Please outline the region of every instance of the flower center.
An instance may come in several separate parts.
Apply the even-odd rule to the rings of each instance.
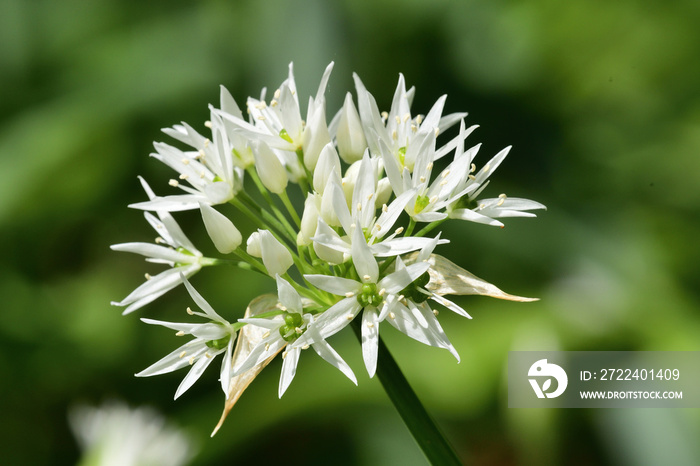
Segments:
[[[362,286],[360,294],[358,294],[357,299],[362,307],[372,306],[376,307],[383,302],[383,297],[378,293],[377,289],[377,285],[374,283],[367,283]]]
[[[428,196],[424,195],[420,196],[417,196],[414,210],[416,214],[420,213],[428,205],[430,201]]]
[[[300,328],[303,324],[303,319],[300,313],[291,313],[285,311],[283,314],[285,324],[279,328],[279,332],[282,337],[285,341],[290,342],[296,340],[304,331]]]
[[[211,340],[206,342],[206,346],[213,349],[219,350],[227,347],[228,344],[231,338],[231,334],[227,334],[227,335],[219,339],[215,340]]]

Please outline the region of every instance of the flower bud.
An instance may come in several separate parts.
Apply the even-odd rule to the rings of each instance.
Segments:
[[[253,149],[256,169],[262,183],[271,192],[278,194],[282,193],[286,188],[288,180],[287,174],[285,168],[279,159],[270,147],[264,141],[253,141]]]
[[[345,99],[340,118],[336,136],[340,156],[346,163],[350,164],[361,159],[366,148],[367,144],[358,112],[354,104],[350,93],[348,93]]]
[[[261,242],[260,233],[258,232],[254,232],[247,238],[247,247],[246,249],[247,253],[254,257],[258,258],[262,258]]]
[[[308,246],[311,242],[311,238],[315,233],[318,220],[317,196],[313,194],[309,194],[305,200],[304,211],[301,220],[301,226],[297,241],[299,245]]]
[[[383,204],[387,204],[389,200],[392,193],[392,187],[389,178],[383,178],[378,181],[376,194],[375,199],[375,206],[377,209],[381,208]]]
[[[267,270],[270,276],[281,275],[285,274],[288,269],[293,265],[293,259],[287,247],[281,243],[267,230],[258,230],[260,234],[260,246],[263,263]]]
[[[200,203],[200,208],[205,227],[209,235],[217,250],[223,254],[228,254],[235,250],[242,242],[242,237],[239,231],[234,225],[229,218],[217,211],[209,205]]]
[[[311,172],[315,169],[319,156],[324,146],[331,142],[330,134],[327,126],[324,107],[320,106],[311,117],[304,131],[303,138],[303,157],[304,163]]]
[[[318,193],[323,194],[325,187],[329,180],[332,171],[335,171],[340,178],[340,160],[336,151],[331,143],[328,143],[322,150],[319,157],[318,162],[314,171],[313,180],[313,184],[314,190]]]

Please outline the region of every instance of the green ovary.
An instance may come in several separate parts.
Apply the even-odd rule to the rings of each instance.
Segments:
[[[400,292],[404,297],[416,303],[421,303],[426,301],[430,296],[419,290],[418,288],[424,289],[428,283],[430,279],[429,273],[425,272]]]
[[[383,298],[377,291],[377,287],[375,283],[365,283],[361,289],[361,293],[357,297],[358,302],[360,303],[362,307],[372,306],[376,307],[383,302]]]
[[[219,350],[227,347],[228,344],[231,338],[231,334],[227,334],[227,335],[219,339],[215,340],[211,340],[206,342],[206,346],[213,349]]]
[[[296,340],[300,334],[296,332],[296,329],[301,327],[303,324],[303,319],[300,313],[294,313],[284,312],[283,316],[284,318],[285,324],[279,328],[279,332],[283,339],[288,342]]]

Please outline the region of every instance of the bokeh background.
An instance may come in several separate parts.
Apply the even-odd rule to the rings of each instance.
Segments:
[[[515,147],[492,181],[490,192],[536,199],[549,207],[535,219],[511,219],[504,230],[468,223],[448,224],[446,236],[456,240],[442,252],[474,273],[515,294],[541,297],[538,303],[520,304],[470,296],[459,301],[475,317],[470,322],[442,312],[442,323],[462,358],[460,365],[445,351],[426,347],[386,329],[385,339],[416,391],[466,461],[479,465],[578,464],[700,464],[700,413],[696,410],[508,410],[505,371],[508,350],[700,350],[700,28],[700,3],[695,0],[657,1],[424,1],[356,0],[147,2],[52,0],[0,0],[0,313],[0,442],[4,464],[76,464],[80,453],[66,421],[70,406],[113,399],[154,406],[200,445],[194,464],[263,464],[418,465],[426,463],[377,382],[364,374],[358,345],[350,331],[331,341],[359,375],[359,388],[316,357],[304,358],[294,383],[281,401],[276,397],[280,363],[271,364],[245,394],[216,438],[208,439],[224,401],[213,370],[176,403],[171,399],[183,373],[145,379],[132,376],[179,344],[170,331],[141,324],[139,316],[178,321],[190,300],[182,287],[126,318],[108,302],[121,299],[156,268],[131,255],[109,251],[110,243],[152,240],[152,232],[140,213],[125,206],[145,198],[135,176],[143,175],[162,193],[172,173],[149,156],[153,140],[168,140],[159,130],[185,120],[199,128],[208,117],[207,103],[218,103],[218,84],[226,85],[240,104],[264,86],[275,90],[294,61],[300,95],[314,94],[322,71],[331,59],[336,63],[328,93],[328,109],[339,108],[356,70],[383,109],[387,109],[400,71],[417,90],[413,111],[424,114],[441,94],[448,93],[446,112],[469,111],[468,123],[482,126],[469,140],[482,142],[481,163],[509,143]],[[233,269],[201,271],[192,282],[222,315],[236,316],[256,295],[273,290],[272,283]],[[196,213],[178,216],[195,245],[210,246]]]

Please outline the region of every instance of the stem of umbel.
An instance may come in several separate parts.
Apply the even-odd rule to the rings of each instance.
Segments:
[[[164,143],[156,143],[154,156],[180,174],[168,183],[182,193],[158,197],[144,179],[140,179],[149,200],[129,206],[146,211],[144,216],[159,235],[155,243],[122,243],[112,249],[142,254],[148,261],[168,265],[167,269],[152,277],[115,305],[124,306],[127,315],[183,283],[198,310],[187,309],[199,322],[178,323],[144,318],[144,322],[176,330],[178,336],[190,335],[192,339],[136,376],[152,376],[191,366],[174,397],[180,397],[203,373],[214,358],[223,355],[219,378],[225,397],[224,412],[214,434],[245,389],[278,353],[283,359],[278,393],[281,397],[294,379],[301,354],[309,348],[357,384],[353,370],[327,341],[351,324],[361,343],[364,364],[370,377],[376,375],[427,458],[434,464],[460,464],[458,458],[427,413],[379,337],[379,324],[390,325],[418,342],[448,350],[459,362],[459,355],[437,319],[440,306],[469,319],[470,315],[445,295],[477,294],[521,302],[534,300],[508,294],[434,252],[438,245],[450,242],[439,233],[427,236],[447,220],[464,220],[502,228],[501,217],[533,217],[532,210],[545,208],[535,201],[510,197],[481,198],[491,175],[511,149],[503,149],[478,170],[474,161],[480,146],[466,147],[466,139],[477,126],[465,127],[464,112],[442,116],[445,97],[440,98],[425,116],[409,113],[414,89],[407,90],[401,75],[389,112],[379,112],[374,98],[355,75],[358,108],[349,94],[330,124],[326,119],[325,90],[333,64],[327,67],[315,97],[310,98],[306,118],[302,118],[291,65],[289,75],[270,100],[247,98],[247,119],[226,89],[221,90],[220,108],[210,107],[211,117],[206,123],[212,137],[204,137],[186,123],[163,131],[190,148],[184,150]],[[274,279],[277,293],[258,296],[238,315],[220,315],[195,289],[189,279],[203,268],[227,263]],[[181,230],[172,213],[199,208],[206,231],[220,256],[206,258]],[[459,123],[458,135],[438,146],[438,134]],[[234,225],[244,216],[256,227],[256,231],[243,233]],[[223,214],[222,204],[233,205],[236,215]],[[300,192],[304,206],[293,204]]]

